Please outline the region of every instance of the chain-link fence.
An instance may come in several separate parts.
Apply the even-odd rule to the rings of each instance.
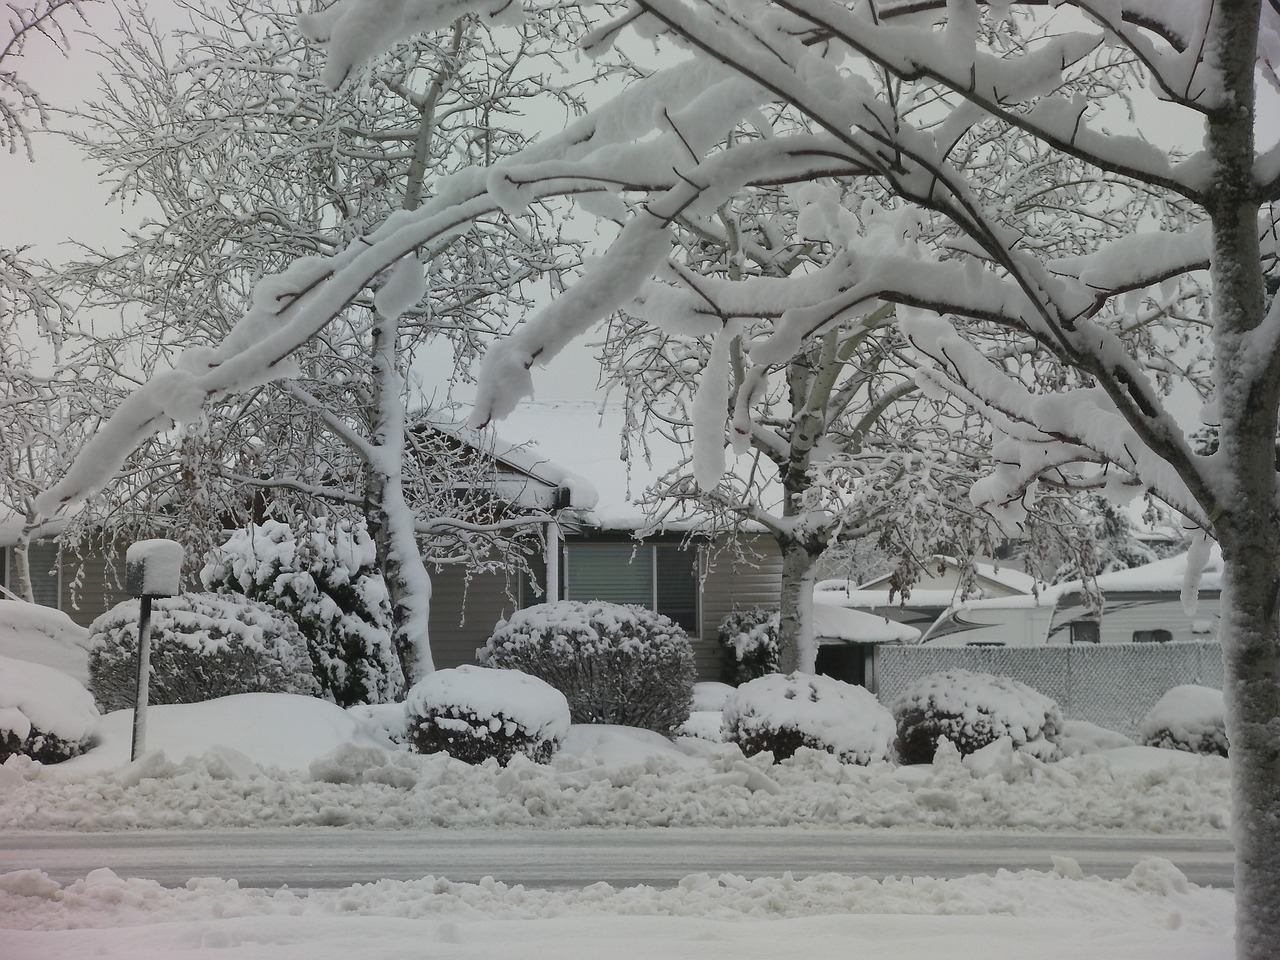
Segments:
[[[1184,684],[1196,684],[1221,689],[1224,681],[1221,648],[1214,642],[1179,642],[1162,644],[1131,644],[1025,647],[911,647],[883,646],[876,648],[876,686],[882,703],[891,704],[911,681],[931,673],[955,668],[1012,677],[1056,700],[1066,718],[1085,720],[1134,737],[1144,715],[1169,688]]]

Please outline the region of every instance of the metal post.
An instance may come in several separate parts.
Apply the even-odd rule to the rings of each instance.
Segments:
[[[140,599],[140,610],[138,640],[137,675],[131,756],[131,762],[137,759],[145,751],[146,729],[146,717],[149,695],[149,670],[152,596],[144,594]]]

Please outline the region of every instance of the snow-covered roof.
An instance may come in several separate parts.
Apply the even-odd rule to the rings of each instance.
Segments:
[[[500,476],[495,482],[496,492],[506,501],[529,507],[544,507],[549,504],[540,501],[549,499],[529,490],[525,477],[549,491],[567,490],[569,495],[568,507],[579,510],[591,510],[598,502],[598,490],[589,480],[565,468],[563,464],[551,458],[540,448],[526,440],[512,439],[493,429],[479,431],[469,428],[465,422],[429,414],[422,419],[434,429],[450,436],[492,457],[501,467],[520,475],[521,479],[513,479],[509,476]]]
[[[851,585],[851,581],[837,580],[821,581],[815,586],[815,604],[834,605],[865,610],[948,608],[957,601],[955,589],[912,589],[908,598],[904,601],[900,592],[895,592],[891,598],[889,589],[859,589]]]
[[[1011,567],[978,561],[972,564],[976,579],[976,585],[987,595],[1016,594],[1031,595],[1037,591],[1038,583],[1035,577]],[[921,595],[931,592],[939,592],[931,585],[935,581],[946,582],[955,578],[961,568],[961,563],[952,557],[938,556],[932,559],[924,571],[918,588],[911,591],[911,605],[924,605]],[[883,592],[881,585],[887,584],[891,574],[886,574],[856,586],[850,586],[851,590]],[[939,575],[938,570],[939,564],[945,568],[945,574]],[[952,597],[940,605],[951,605]],[[953,590],[948,587],[945,592],[952,594]]]
[[[650,458],[639,455],[626,435],[625,410],[620,404],[606,404],[593,400],[530,400],[520,403],[511,414],[481,432],[494,434],[496,446],[506,445],[547,469],[557,468],[583,480],[597,492],[595,504],[579,513],[584,524],[605,529],[629,530],[644,527],[648,521],[638,501],[646,489],[681,460],[679,446],[654,433],[645,438]]]
[[[814,634],[820,640],[834,640],[867,643],[918,643],[921,637],[920,631],[910,626],[873,614],[830,603],[815,603],[813,609]]]
[[[1096,577],[1097,588],[1103,593],[1130,591],[1179,593],[1183,588],[1190,551],[1137,567],[1101,574]],[[1201,590],[1220,590],[1223,562],[1220,548],[1214,545],[1211,549],[1208,561],[1200,578],[1199,585]],[[1082,588],[1080,580],[1062,584],[1058,588],[1061,593],[1068,593]]]

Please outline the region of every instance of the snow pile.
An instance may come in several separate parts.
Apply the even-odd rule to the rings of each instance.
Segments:
[[[1228,755],[1223,691],[1196,685],[1183,685],[1169,689],[1144,717],[1140,729],[1141,743],[1151,746],[1204,754]]]
[[[0,656],[0,758],[6,759],[11,755],[23,755],[47,762],[56,762],[80,753],[86,745],[98,719],[98,712],[92,697],[81,683],[52,667]]]
[[[549,759],[570,728],[570,708],[564,695],[542,679],[517,671],[466,666],[436,671],[415,685],[406,697],[407,738],[421,754],[445,751],[452,756],[475,764],[491,757],[505,765],[516,753],[541,762]]]
[[[747,755],[769,750],[778,760],[790,757],[802,746],[828,751],[845,763],[866,764],[884,760],[892,755],[894,724],[892,715],[867,689],[824,676],[796,673],[787,675],[769,674],[738,687],[725,706],[722,724],[726,739],[740,745]]]
[[[150,701],[155,704],[191,703],[239,693],[274,692],[310,694],[318,692],[304,640],[293,621],[267,605],[239,597],[228,597],[212,594],[187,594],[157,600],[152,604]],[[108,710],[132,707],[136,692],[139,602],[135,599],[117,605],[95,620],[90,629],[90,686],[98,703]]]
[[[566,695],[574,722],[621,724],[642,727],[666,734],[688,719],[696,670],[690,641],[682,628],[666,617],[637,605],[602,602],[561,601],[536,605],[516,612],[508,621],[501,621],[476,658],[485,666],[518,670],[545,680]]]
[[[1093,753],[1048,764],[1026,755],[984,771],[945,755],[937,764],[902,768],[882,761],[864,767],[844,764],[826,752],[802,748],[789,760],[777,762],[768,754],[746,757],[737,746],[684,738],[673,743],[644,731],[594,726],[573,726],[552,761],[541,765],[516,756],[508,766],[467,764],[443,754],[420,756],[394,744],[333,704],[307,697],[255,694],[190,705],[152,707],[147,739],[154,752],[129,764],[131,710],[103,716],[94,734],[100,742],[80,757],[50,767],[12,759],[0,770],[0,830],[68,829],[89,830],[337,825],[383,829],[536,827],[771,826],[810,824],[823,826],[1217,833],[1229,823],[1227,760],[1139,746]]]
[[[1043,760],[1054,760],[1060,755],[1057,739],[1064,720],[1055,701],[1016,680],[958,669],[952,669],[923,677],[908,686],[891,708],[897,723],[897,749],[899,757],[906,763],[927,762],[942,739],[948,740],[965,755],[1003,738],[1009,738],[1016,749],[1027,752]]]
[[[55,609],[19,600],[0,599],[0,656],[44,665],[59,670],[84,684],[88,683],[88,630],[76,624],[64,613]]]

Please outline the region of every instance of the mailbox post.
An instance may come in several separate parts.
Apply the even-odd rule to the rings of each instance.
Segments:
[[[178,595],[184,548],[174,540],[152,539],[131,544],[126,553],[126,587],[130,595],[140,598],[138,642],[137,677],[131,759],[135,760],[144,752],[146,735],[146,714],[149,694],[151,607],[154,598]]]

